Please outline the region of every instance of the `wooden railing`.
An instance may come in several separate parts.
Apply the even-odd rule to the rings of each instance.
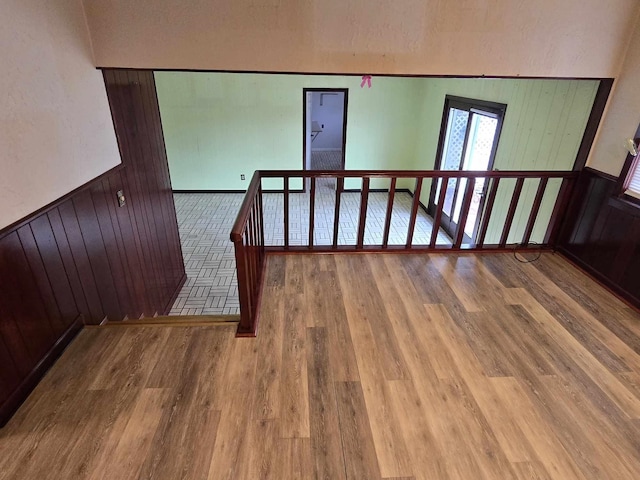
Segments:
[[[255,336],[258,318],[258,310],[262,289],[262,282],[265,266],[265,251],[262,190],[260,172],[256,170],[247,191],[230,236],[234,244],[241,317],[238,329],[238,336]]]
[[[239,335],[255,336],[266,251],[344,252],[355,251],[383,252],[387,251],[404,252],[479,250],[505,251],[510,238],[516,232],[519,238],[510,242],[511,248],[530,248],[531,239],[550,180],[556,180],[560,183],[547,224],[543,225],[545,233],[535,244],[536,249],[554,247],[562,220],[577,173],[568,171],[372,171],[347,170],[343,171],[255,171],[231,234],[236,256],[241,314]],[[330,243],[320,244],[314,241],[317,188],[319,179],[335,179],[335,196],[333,202],[333,229]],[[385,178],[388,183],[382,190],[386,196],[386,210],[380,242],[373,245],[365,241],[369,200],[372,192],[371,181]],[[265,231],[263,209],[264,196],[276,194],[281,200],[283,238],[281,243],[265,244]],[[450,179],[455,179],[456,186],[464,181],[464,188],[460,189],[458,195],[462,195],[456,217],[458,226],[445,245],[438,241],[443,223],[443,208],[449,191],[446,187]],[[359,210],[356,233],[352,245],[339,238],[342,198],[345,193],[359,195]],[[401,244],[391,244],[390,237],[395,202],[400,192],[408,193],[413,197],[410,204],[406,237]],[[303,195],[308,204],[308,226],[304,239],[298,238],[296,246],[291,243],[290,203],[293,195]],[[429,217],[431,224],[430,238],[422,243],[416,243],[414,238],[417,218],[426,216],[421,198],[426,198],[425,181],[438,182],[437,195],[431,194]],[[475,206],[478,222],[472,239],[464,233],[473,200],[478,200],[477,183],[486,186],[486,200]],[[494,218],[499,189],[508,179],[514,185],[503,189],[499,216],[505,215],[498,232],[493,232],[494,241],[487,241],[490,223]],[[530,201],[520,202],[525,181],[537,182],[535,195]],[[517,210],[527,221],[521,225],[522,235],[512,229]],[[281,186],[271,190],[263,189],[263,181],[276,182]],[[358,189],[345,190],[345,181],[359,181]],[[398,188],[398,181],[410,182],[410,188]],[[297,182],[297,191],[292,190],[292,179]],[[450,213],[456,208],[450,204]]]

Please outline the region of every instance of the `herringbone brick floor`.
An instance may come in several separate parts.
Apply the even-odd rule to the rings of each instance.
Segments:
[[[206,194],[174,194],[177,216],[187,276],[187,280],[171,310],[170,315],[214,315],[239,313],[239,305],[234,252],[229,235],[245,194]],[[332,243],[334,221],[335,191],[328,185],[319,184],[316,196],[314,231],[314,243],[318,245],[328,245]],[[307,245],[309,232],[309,193],[290,193],[289,245]],[[265,241],[267,245],[284,245],[283,206],[283,194],[263,193]],[[338,244],[343,245],[354,245],[356,240],[360,206],[360,192],[343,192],[341,202]],[[381,244],[388,196],[386,192],[371,192],[369,197],[364,244]],[[412,200],[408,193],[400,192],[395,195],[390,233],[389,244],[405,245]],[[432,219],[420,208],[416,223],[413,244],[424,244],[430,242]],[[450,238],[442,230],[438,235],[438,244],[451,244]]]

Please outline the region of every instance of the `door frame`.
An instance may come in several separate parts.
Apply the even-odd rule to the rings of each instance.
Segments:
[[[313,92],[344,93],[343,112],[343,122],[342,129],[343,133],[342,140],[342,157],[341,162],[342,170],[346,170],[346,150],[347,128],[348,96],[349,88],[326,88],[315,87],[311,88],[303,88],[302,96],[303,100],[302,118],[303,146],[302,164],[303,164],[302,170],[307,171],[306,160],[307,134],[306,109],[307,111],[306,98],[308,92]]]
[[[444,104],[436,156],[434,163],[434,170],[440,170],[445,143],[450,109],[455,108],[473,113],[473,110],[490,113],[496,115],[497,123],[487,171],[493,170],[496,155],[506,112],[507,105],[500,103],[451,95],[445,95]],[[484,211],[484,204],[488,187],[490,182],[485,182],[472,235],[475,237]],[[432,182],[427,211],[432,217],[436,211],[436,192],[438,182]],[[459,171],[463,170],[466,153],[470,124],[469,122],[465,135],[465,139],[461,156]],[[459,190],[459,180],[457,178],[455,192],[452,201],[452,215],[454,211]],[[456,224],[455,232],[447,231],[447,233],[456,235],[461,225]],[[445,230],[451,230],[452,220]],[[463,235],[469,242],[475,239]],[[444,183],[441,188],[444,188]]]

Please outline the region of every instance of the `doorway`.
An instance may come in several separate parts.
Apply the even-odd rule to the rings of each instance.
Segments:
[[[348,89],[306,88],[303,91],[303,140],[304,162],[303,166],[305,170],[344,170],[346,158],[346,135],[347,119]],[[335,188],[335,179],[324,179],[317,185]]]
[[[466,170],[483,171],[492,170],[507,105],[503,104],[446,95],[443,116],[435,166],[435,170]],[[447,190],[443,206],[441,225],[446,232],[454,238],[458,233],[460,216],[467,179],[450,178],[444,185]],[[464,229],[463,243],[474,244],[480,222],[488,185],[486,179],[478,178],[475,184],[470,209]],[[431,215],[435,215],[442,182],[434,182],[431,189],[428,211]]]

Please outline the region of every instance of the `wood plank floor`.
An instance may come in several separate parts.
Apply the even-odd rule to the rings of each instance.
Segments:
[[[419,255],[269,256],[261,323],[257,339],[234,339],[234,326],[85,328],[7,426],[0,431],[0,479],[307,479],[640,479],[640,316],[559,257],[548,253],[535,263],[521,264],[511,254]]]

